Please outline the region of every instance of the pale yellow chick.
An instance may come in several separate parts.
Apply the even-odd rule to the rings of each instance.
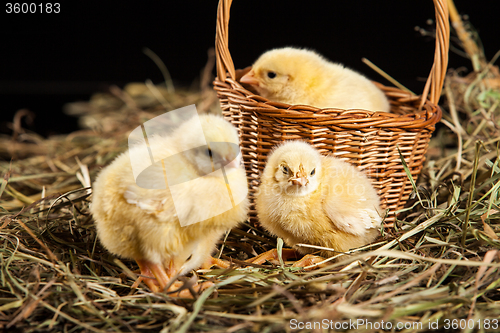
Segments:
[[[367,244],[373,241],[379,233],[383,214],[378,196],[369,179],[353,166],[337,158],[323,156],[313,147],[304,141],[288,141],[274,150],[269,157],[261,179],[261,184],[256,195],[256,207],[260,224],[272,234],[282,238],[285,243],[302,253],[310,253],[318,250],[294,246],[299,243],[308,244],[329,248],[339,252],[344,252]],[[336,254],[329,251],[321,251],[323,255],[329,256]]]
[[[148,140],[152,151],[166,151],[165,156],[174,155],[164,159],[163,163],[155,163],[141,180],[142,187],[138,186],[134,178],[131,162],[139,149],[144,149],[144,144],[132,148],[121,155],[100,173],[93,185],[93,200],[91,208],[96,224],[99,239],[110,252],[119,256],[136,260],[146,283],[154,291],[163,290],[176,274],[182,275],[199,268],[202,264],[211,262],[211,255],[217,241],[225,232],[246,219],[249,205],[247,194],[247,182],[238,147],[239,139],[235,128],[221,117],[209,115],[189,119],[169,136],[154,136]],[[198,135],[195,131],[200,125],[199,120],[208,146],[193,149],[192,141]],[[165,185],[165,174],[170,187]],[[147,159],[138,163],[151,163]],[[218,164],[226,165],[222,170]]]
[[[339,64],[330,62],[318,54],[310,50],[286,47],[268,51],[261,55],[253,65],[252,70],[241,78],[240,82],[251,85],[262,96],[270,100],[295,105],[300,104],[313,106],[321,108],[358,109],[389,112],[390,108],[388,100],[383,92],[364,76]]]

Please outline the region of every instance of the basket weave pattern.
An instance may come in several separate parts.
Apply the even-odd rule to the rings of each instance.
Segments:
[[[260,175],[264,168],[269,151],[276,145],[288,140],[300,139],[311,143],[325,155],[330,155],[346,160],[365,172],[380,195],[382,207],[389,210],[386,222],[394,221],[396,211],[403,208],[412,190],[412,185],[405,172],[400,157],[400,150],[416,182],[425,160],[425,154],[435,125],[441,118],[441,110],[437,105],[446,73],[449,39],[448,13],[445,0],[434,0],[436,15],[436,49],[434,63],[422,96],[413,96],[409,93],[396,88],[376,84],[387,96],[391,105],[391,113],[360,110],[321,109],[304,105],[291,105],[270,101],[247,90],[236,80],[241,75],[235,70],[228,47],[228,31],[230,0],[220,0],[218,11],[216,45],[217,67],[217,77],[213,84],[218,95],[224,117],[236,126],[239,131],[242,153],[250,188],[250,198],[253,202],[253,196],[259,184]],[[252,222],[257,221],[253,204],[249,216]]]

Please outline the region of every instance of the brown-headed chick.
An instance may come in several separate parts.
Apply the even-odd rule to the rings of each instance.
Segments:
[[[288,47],[270,50],[261,55],[252,66],[252,70],[241,78],[240,82],[251,85],[260,95],[270,100],[295,105],[300,104],[314,106],[320,108],[358,109],[389,112],[390,108],[389,103],[384,93],[368,79],[362,75],[337,63],[330,62],[318,54],[310,50]]]
[[[138,186],[134,178],[131,162],[139,149],[145,149],[144,144],[132,148],[118,157],[100,173],[93,185],[93,199],[91,208],[96,224],[99,239],[110,252],[121,257],[134,259],[140,267],[142,279],[152,291],[162,291],[176,274],[183,275],[205,264],[210,265],[213,261],[211,255],[219,238],[227,231],[246,219],[248,210],[247,181],[241,162],[241,156],[238,146],[239,141],[236,129],[221,117],[210,115],[191,118],[181,125],[169,136],[153,136],[148,139],[152,151],[163,151],[168,158],[151,166],[142,181],[146,188]],[[193,149],[193,140],[201,135],[195,131],[201,127],[208,145]],[[161,189],[151,189],[157,182],[165,184],[166,179],[171,186],[165,186]],[[133,163],[151,163],[146,158]],[[224,267],[222,260],[217,262]],[[223,169],[216,164],[225,165]]]

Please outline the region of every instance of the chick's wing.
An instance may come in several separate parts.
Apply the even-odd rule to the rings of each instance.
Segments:
[[[323,199],[323,208],[325,213],[330,219],[336,228],[348,233],[355,235],[363,235],[370,229],[377,228],[381,222],[381,218],[378,211],[379,203],[378,195],[372,186],[368,178],[353,166],[340,160],[332,158],[324,158],[323,162],[324,176],[322,181]]]
[[[182,226],[190,225],[202,221],[221,214],[232,209],[235,202],[239,203],[242,200],[238,200],[246,188],[242,190],[235,189],[230,183],[228,187],[224,181],[222,172],[219,170],[214,173],[220,173],[220,177],[214,177],[213,173],[209,176],[196,178],[192,180],[177,184],[165,190],[149,189],[144,189],[134,184],[129,186],[123,195],[128,203],[138,208],[144,213],[150,215],[154,215],[159,222],[179,221]],[[244,182],[240,181],[237,185]]]

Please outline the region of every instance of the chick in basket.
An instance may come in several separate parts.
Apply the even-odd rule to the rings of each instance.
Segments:
[[[318,54],[310,50],[286,47],[268,51],[261,55],[253,65],[250,71],[240,78],[240,82],[251,86],[262,96],[270,100],[294,105],[298,104],[314,106],[320,108],[359,109],[389,112],[390,108],[388,100],[383,92],[374,84],[364,76],[339,64],[330,62]]]
[[[209,146],[198,149],[188,149],[192,146],[189,141],[194,137],[193,128],[200,127],[196,123],[197,117],[188,120],[169,136],[154,136],[149,139],[149,146],[154,149],[185,153],[174,155],[181,159],[173,171],[176,180],[182,178],[195,181],[184,181],[178,197],[182,199],[180,203],[172,199],[173,187],[162,189],[149,189],[138,186],[134,179],[130,156],[131,150],[121,155],[100,173],[93,185],[93,200],[91,208],[96,224],[99,239],[109,251],[121,257],[134,259],[139,265],[141,276],[136,284],[143,280],[152,291],[162,291],[171,284],[176,276],[185,274],[204,265],[205,269],[215,263],[222,267],[228,267],[227,263],[210,256],[218,240],[225,232],[246,219],[248,210],[247,181],[244,170],[240,164],[241,158],[238,147],[239,139],[235,128],[221,117],[210,115],[205,115],[198,118]],[[157,163],[148,180],[152,183],[158,180],[164,180],[165,167]],[[228,193],[239,200],[231,200],[232,208],[220,214],[220,208],[223,204],[227,205]],[[213,171],[216,160],[225,168]],[[200,222],[200,216],[213,216]],[[179,224],[181,220],[193,220],[183,225]],[[197,286],[200,290],[206,286]],[[182,293],[178,296],[190,296]],[[217,174],[224,172],[224,177]],[[219,213],[210,214],[213,210]]]
[[[343,252],[371,243],[379,234],[383,214],[378,195],[368,178],[360,171],[353,166],[337,158],[322,155],[311,145],[302,141],[288,141],[274,149],[270,155],[261,178],[261,184],[256,194],[256,208],[260,224],[272,234],[282,238],[287,245],[291,246],[301,254],[305,254],[317,251],[313,248],[297,247],[296,243],[309,244],[331,249],[337,252]],[[249,260],[249,262],[262,263],[266,260],[276,258],[276,249]],[[300,266],[304,266],[317,262],[317,257],[308,256]],[[330,256],[336,253],[324,249],[320,255]],[[295,256],[289,251],[286,256]]]

